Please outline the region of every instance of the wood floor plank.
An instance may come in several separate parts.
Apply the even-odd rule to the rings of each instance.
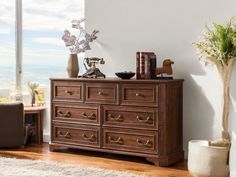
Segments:
[[[59,152],[50,152],[48,144],[43,144],[42,146],[38,145],[32,146],[33,145],[20,149],[9,149],[5,150],[0,148],[0,157],[10,157],[26,159],[35,159],[55,161],[63,163],[78,164],[84,166],[96,167],[114,170],[127,171],[131,173],[138,174],[143,174],[152,177],[191,177],[188,172],[186,165],[186,161],[179,163],[174,166],[168,167],[159,167],[155,166],[151,163],[147,162],[144,158],[138,157],[111,154],[95,152],[79,150],[67,149],[60,150]]]

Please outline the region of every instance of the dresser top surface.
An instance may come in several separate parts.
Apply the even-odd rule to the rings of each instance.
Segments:
[[[51,81],[71,81],[88,82],[108,82],[131,83],[165,83],[178,82],[182,82],[185,80],[183,79],[154,79],[150,80],[146,79],[121,79],[113,77],[108,77],[110,78],[95,78],[97,79],[91,78],[50,78]]]

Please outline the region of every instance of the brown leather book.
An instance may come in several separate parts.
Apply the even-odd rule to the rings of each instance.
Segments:
[[[156,57],[155,53],[151,52],[137,52],[136,55],[136,78],[139,79],[155,79],[156,75],[155,73],[156,63]]]

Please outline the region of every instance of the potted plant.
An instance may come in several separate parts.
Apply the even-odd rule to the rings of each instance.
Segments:
[[[66,47],[69,47],[71,54],[70,54],[67,66],[68,77],[77,77],[79,72],[79,67],[77,54],[85,52],[86,50],[90,50],[91,49],[89,43],[94,41],[97,37],[96,34],[100,31],[95,30],[90,34],[86,32],[82,24],[85,20],[84,17],[83,19],[77,20],[73,20],[72,23],[72,28],[78,29],[79,30],[79,34],[78,37],[77,37],[69,32],[70,31],[66,29],[63,34],[62,39],[65,43]]]
[[[34,106],[36,101],[36,95],[38,94],[38,90],[37,89],[39,86],[39,84],[35,82],[29,82],[28,85],[29,90],[31,97],[31,106]]]
[[[197,140],[189,142],[188,168],[191,174],[195,177],[228,177],[229,175],[228,157],[230,146],[230,137],[228,129],[228,123],[229,101],[229,85],[233,66],[236,59],[236,23],[231,19],[229,23],[225,25],[218,24],[214,23],[212,29],[206,27],[206,29],[202,35],[200,42],[194,43],[199,53],[199,58],[203,60],[206,64],[209,63],[215,65],[220,77],[223,89],[222,105],[221,126],[222,127],[221,138],[220,140],[212,141],[199,141]]]

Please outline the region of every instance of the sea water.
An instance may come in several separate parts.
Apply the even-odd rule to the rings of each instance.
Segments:
[[[45,96],[45,100],[49,100],[50,85],[50,81],[49,78],[62,77],[67,77],[66,66],[56,65],[23,65],[22,72],[22,80],[23,90],[27,92],[27,83],[30,82],[37,82],[41,87],[45,87],[45,92],[46,90]],[[15,84],[15,67],[13,66],[0,66],[0,96],[6,95],[9,91],[10,90],[14,88]]]

